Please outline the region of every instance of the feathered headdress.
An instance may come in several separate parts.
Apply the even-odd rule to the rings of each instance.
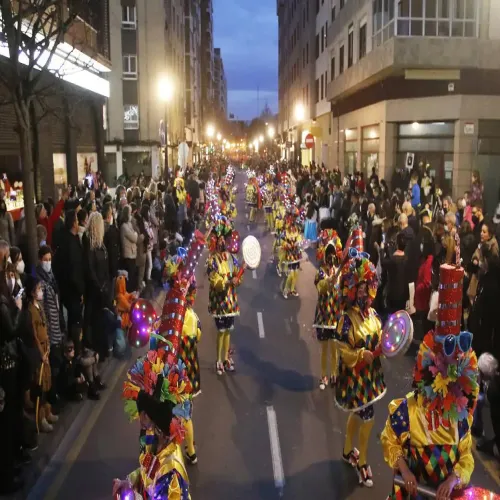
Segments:
[[[325,229],[319,234],[318,241],[318,246],[316,254],[316,258],[319,263],[322,263],[324,260],[326,255],[326,251],[329,246],[333,246],[336,258],[339,263],[342,259],[342,244],[340,239],[336,231],[332,229]]]

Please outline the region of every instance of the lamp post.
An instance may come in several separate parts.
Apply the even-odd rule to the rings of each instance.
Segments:
[[[174,90],[174,86],[172,80],[166,77],[160,79],[158,87],[158,93],[159,97],[164,103],[164,125],[165,143],[164,164],[165,168],[164,177],[167,185],[169,181],[168,149],[168,118],[167,114],[168,104],[171,100],[173,96]]]

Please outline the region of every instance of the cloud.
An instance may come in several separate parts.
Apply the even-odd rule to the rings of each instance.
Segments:
[[[214,32],[215,46],[221,48],[229,89],[229,104],[230,112],[245,113],[244,119],[252,118],[257,112],[257,87],[261,92],[261,110],[264,105],[265,93],[269,91],[268,98],[269,105],[274,111],[277,106],[278,68],[278,25],[274,2],[270,0],[214,0]],[[233,111],[232,105],[238,108]],[[247,103],[244,98],[249,99]]]

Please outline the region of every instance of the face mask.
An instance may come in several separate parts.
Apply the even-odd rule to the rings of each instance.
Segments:
[[[477,215],[473,215],[472,217],[472,221],[474,225],[477,225],[479,223],[479,219]]]
[[[10,255],[7,259],[7,263],[12,263]]]
[[[444,231],[448,233],[449,231],[449,230],[448,226],[445,226],[444,229]]]
[[[423,253],[424,249],[424,245],[422,242],[420,245],[420,252]]]
[[[36,300],[40,302],[43,301],[44,296],[43,294],[43,290],[39,289],[41,290],[38,290],[36,296]]]
[[[51,270],[51,261],[45,261],[43,262],[42,263],[42,268],[45,272],[49,273]]]
[[[25,264],[23,260],[17,263],[16,268],[16,269],[19,274],[23,274],[25,270]]]

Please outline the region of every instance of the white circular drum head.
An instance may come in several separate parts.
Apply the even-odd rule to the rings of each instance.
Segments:
[[[251,269],[255,269],[259,266],[261,258],[261,248],[258,240],[254,236],[250,235],[243,240],[242,245],[242,250],[243,258],[247,266]]]
[[[387,320],[382,331],[382,351],[385,356],[390,358],[401,354],[405,354],[411,345],[413,338],[413,323],[409,315],[406,311],[402,310],[391,315]]]

